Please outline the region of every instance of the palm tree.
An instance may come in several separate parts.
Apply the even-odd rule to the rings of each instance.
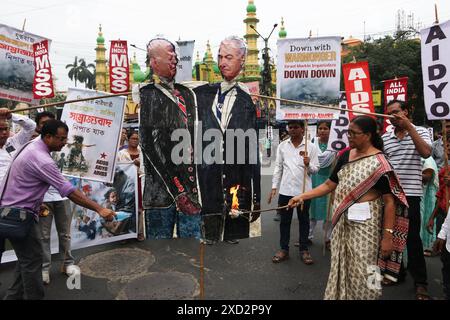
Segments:
[[[84,58],[80,58],[80,59],[76,56],[73,64],[67,64],[65,69],[70,68],[68,75],[71,80],[75,81],[75,87],[77,87],[77,82],[84,83],[86,88],[93,89],[95,88],[95,65],[91,63],[87,64]],[[89,68],[93,69],[92,73]]]
[[[78,59],[76,55],[75,58],[75,59],[73,64],[70,64],[66,65],[66,69],[70,68],[68,75],[68,77],[71,79],[69,80],[75,81],[75,87],[77,87],[78,75],[79,70]]]
[[[95,85],[95,65],[91,63],[87,64],[85,60],[86,59],[80,59],[79,72],[78,78],[79,82],[83,83],[85,84],[85,88],[93,89]],[[93,68],[93,72],[91,72],[89,68]]]

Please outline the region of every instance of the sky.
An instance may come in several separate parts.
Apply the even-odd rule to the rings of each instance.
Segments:
[[[196,40],[194,58],[198,50],[203,58],[207,41],[210,41],[214,56],[222,39],[230,35],[244,36],[247,0],[230,0],[226,1],[202,0],[141,1],[131,0],[0,0],[2,9],[0,13],[0,23],[21,29],[26,18],[25,30],[52,40],[50,59],[56,81],[57,90],[64,90],[74,85],[67,76],[66,65],[72,63],[75,56],[86,59],[87,63],[94,63],[96,40],[100,23],[108,48],[110,40],[121,39],[142,48],[154,35],[163,34],[171,39]],[[406,16],[413,13],[416,26],[419,22],[422,28],[428,27],[435,21],[434,4],[438,4],[439,20],[443,22],[450,19],[450,0],[444,0],[297,0],[255,0],[259,22],[256,28],[264,37],[268,36],[274,24],[284,18],[288,38],[306,38],[311,30],[314,36],[339,36],[347,38],[351,36],[361,39],[365,36],[381,37],[395,30],[397,10],[404,10]],[[145,53],[130,47],[130,57],[135,53],[141,68],[145,68]],[[279,28],[277,28],[269,41],[269,46],[275,54]],[[263,47],[264,42],[259,38],[259,50]]]

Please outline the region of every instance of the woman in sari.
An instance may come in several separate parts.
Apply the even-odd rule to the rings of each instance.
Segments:
[[[336,156],[336,152],[332,150],[328,150],[328,142],[330,133],[331,123],[330,121],[319,121],[317,125],[317,131],[318,135],[312,141],[317,147],[319,151],[318,159],[319,158],[320,169],[317,174],[312,175],[312,187],[314,188],[322,184],[329,178],[334,161]],[[329,195],[320,197],[316,198],[311,201],[310,214],[310,227],[309,240],[312,240],[314,236],[314,230],[318,221],[323,221],[323,228],[325,235],[325,244],[328,249],[330,244],[331,227],[328,222],[329,222],[328,212],[329,210]]]
[[[381,284],[382,276],[396,282],[405,245],[408,226],[405,208],[407,206],[406,197],[390,164],[382,153],[383,142],[377,131],[377,125],[375,119],[365,116],[358,116],[351,121],[348,133],[351,148],[340,157],[330,177],[325,183],[310,191],[292,198],[289,204],[292,207],[297,206],[304,201],[325,195],[335,190],[335,199],[333,205],[331,253],[331,267],[324,299],[340,300],[375,299],[381,297]]]

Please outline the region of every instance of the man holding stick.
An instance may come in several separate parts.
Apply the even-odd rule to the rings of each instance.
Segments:
[[[288,133],[290,138],[280,143],[277,149],[277,153],[274,172],[272,182],[272,189],[269,195],[268,201],[269,205],[279,189],[279,195],[278,206],[281,207],[287,205],[290,199],[296,195],[312,190],[312,184],[311,175],[317,173],[320,168],[318,157],[318,150],[316,146],[310,142],[304,137],[305,129],[305,121],[288,121]],[[308,239],[310,224],[309,215],[310,199],[296,208],[299,222],[299,248],[302,261],[308,265],[314,262],[308,250]],[[280,211],[280,250],[272,257],[272,262],[277,263],[283,262],[289,258],[289,251],[290,229],[293,212],[293,208]],[[306,149],[309,153],[305,155],[305,145],[307,142]]]
[[[62,176],[49,152],[61,150],[67,142],[68,128],[66,124],[58,120],[48,120],[44,125],[41,132],[41,137],[32,141],[17,153],[0,187],[0,215],[2,219],[19,220],[26,219],[21,223],[29,223],[29,228],[23,237],[16,237],[16,234],[7,236],[11,243],[18,259],[12,285],[8,290],[5,299],[10,300],[19,300],[26,299],[33,300],[42,299],[44,295],[42,272],[42,249],[39,237],[38,220],[39,209],[48,188],[52,186],[64,197],[66,196],[75,203],[94,211],[106,219],[110,219],[115,215],[114,211],[102,207],[85,196]],[[6,233],[9,229],[3,229]]]
[[[399,178],[401,184],[406,194],[409,207],[408,209],[409,227],[407,239],[408,265],[408,269],[414,280],[416,291],[416,298],[419,300],[428,300],[429,296],[427,290],[427,276],[426,265],[423,253],[423,245],[420,236],[421,221],[420,212],[420,204],[422,193],[422,166],[421,157],[428,158],[431,154],[431,147],[432,143],[428,132],[425,128],[414,126],[410,121],[408,117],[409,113],[404,101],[394,100],[387,104],[386,109],[388,115],[394,116],[391,122],[395,129],[383,135],[384,146],[384,150]],[[405,276],[405,272],[403,268],[399,274]],[[383,283],[389,285],[388,280]]]

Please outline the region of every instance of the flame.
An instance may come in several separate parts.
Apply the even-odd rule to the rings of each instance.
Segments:
[[[232,200],[232,204],[231,209],[239,209],[239,203],[238,199],[237,194],[238,191],[240,186],[238,184],[236,187],[232,187],[230,190],[230,195],[231,193],[233,195]]]

